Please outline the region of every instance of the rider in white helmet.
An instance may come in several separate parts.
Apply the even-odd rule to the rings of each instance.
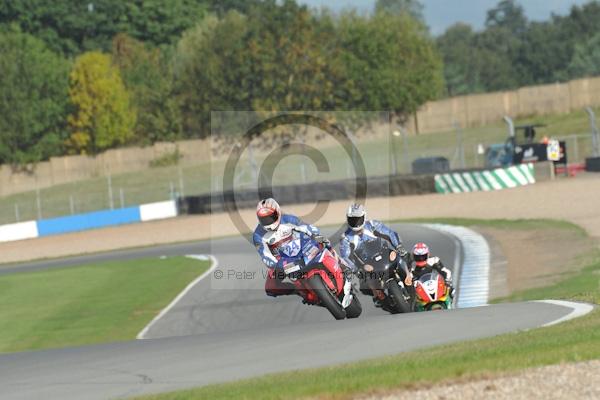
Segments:
[[[412,286],[412,276],[407,268],[410,263],[410,255],[403,246],[400,236],[393,230],[381,222],[376,220],[367,220],[365,207],[360,204],[352,204],[347,208],[346,217],[348,228],[342,236],[340,244],[340,255],[344,262],[350,266],[355,273],[357,271],[357,267],[354,263],[351,256],[352,252],[358,245],[364,241],[379,237],[388,241],[406,263],[405,273],[406,273],[405,283]],[[378,304],[377,299],[374,298],[374,302]]]

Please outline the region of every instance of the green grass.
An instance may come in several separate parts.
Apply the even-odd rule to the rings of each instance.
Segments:
[[[172,257],[163,259],[147,259],[102,263],[43,271],[17,273],[0,276],[0,353],[101,343],[134,339],[139,331],[188,284],[208,268],[208,263],[183,257]]]
[[[135,399],[142,400],[242,399],[291,399],[320,397],[330,399],[343,399],[355,394],[411,387],[459,378],[474,379],[492,374],[519,370],[525,368],[567,362],[595,359],[600,357],[600,312],[595,310],[592,314],[570,322],[552,327],[499,336],[495,338],[466,342],[388,357],[333,367],[270,375],[254,379],[158,395],[144,396]]]
[[[458,379],[476,379],[493,375],[513,372],[526,368],[566,362],[575,362],[600,358],[600,310],[596,309],[587,316],[554,326],[501,335],[496,337],[447,345],[376,359],[332,367],[268,375],[257,378],[158,395],[138,397],[137,400],[188,400],[209,398],[214,399],[288,399],[311,398],[342,399],[352,395],[415,387],[421,385]],[[506,300],[517,301],[539,299],[565,299],[600,304],[600,252],[586,255],[587,266],[578,273],[559,283],[548,287],[529,290],[515,294]],[[497,227],[503,229],[531,229],[548,228],[573,230],[578,235],[585,235],[584,231],[575,225],[561,221],[543,220],[493,221],[446,219],[426,222],[434,222]]]
[[[121,189],[123,193],[123,205],[127,206],[170,199],[174,193],[197,194],[221,190],[225,160],[186,160],[186,165],[181,168],[175,165],[152,168],[143,171],[112,175],[113,207],[121,207]],[[388,174],[392,172],[392,152],[397,153],[396,164],[400,173],[410,173],[412,161],[418,157],[443,156],[450,160],[453,167],[459,167],[457,155],[457,131],[447,131],[409,136],[404,147],[402,138],[393,137],[371,141],[366,137],[358,139],[358,151],[365,163],[368,176]],[[41,217],[45,218],[110,208],[108,181],[104,176],[92,179],[40,189]],[[318,147],[318,143],[314,145],[322,152],[329,164],[330,172],[319,175],[312,161],[300,156],[290,156],[276,166],[273,184],[287,184],[301,181],[301,165],[304,165],[308,182],[354,177],[353,171],[349,167],[349,158],[341,147]],[[515,121],[516,125],[527,123],[543,122],[549,125],[538,130],[538,136],[566,136],[574,134],[587,134],[588,137],[568,140],[568,153],[570,162],[580,161],[591,152],[590,130],[587,115],[583,110],[572,113],[520,119]],[[485,145],[504,142],[507,136],[506,125],[500,121],[487,126],[462,130],[462,139],[467,167],[483,167],[483,157],[475,152],[479,143]],[[0,224],[16,222],[18,212],[20,221],[38,219],[37,196],[35,191],[0,197]],[[239,167],[240,184],[255,187],[249,161],[243,157]],[[264,156],[257,156],[257,164],[261,168]],[[579,160],[575,160],[575,143],[577,143]]]
[[[537,288],[515,293],[507,298],[495,300],[495,302],[518,301],[522,301],[538,299],[563,299],[591,303],[600,304],[600,250],[594,250],[590,254],[582,255],[577,262],[587,265],[577,274],[568,276],[558,284],[553,286]]]
[[[465,218],[415,218],[417,219],[399,220],[394,222],[434,223],[445,224],[451,225],[466,226],[480,226],[500,229],[515,230],[549,229],[570,230],[579,237],[583,237],[587,236],[585,230],[579,226],[570,222],[562,220],[546,219],[494,219],[488,220]]]

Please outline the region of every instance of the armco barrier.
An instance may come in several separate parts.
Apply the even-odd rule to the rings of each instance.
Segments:
[[[25,222],[5,225],[0,226],[0,242],[4,242],[20,240],[33,238],[38,237],[38,230],[36,221],[29,221]]]
[[[166,201],[154,203],[146,204],[139,206],[140,218],[142,222],[160,219],[171,218],[177,216],[177,207],[176,202],[171,200],[172,201]]]
[[[6,225],[0,226],[0,242],[6,242],[52,235],[86,230],[132,223],[168,218],[177,216],[176,201],[168,201],[112,210],[105,210],[82,214]]]
[[[126,208],[113,210],[105,210],[77,215],[41,220],[37,221],[39,235],[40,237],[59,234],[99,228],[137,222],[141,222],[140,211],[140,206]]]
[[[535,183],[535,174],[533,164],[522,164],[520,165],[489,170],[471,171],[458,171],[435,175],[435,188],[438,193],[455,193],[499,190],[532,184]]]

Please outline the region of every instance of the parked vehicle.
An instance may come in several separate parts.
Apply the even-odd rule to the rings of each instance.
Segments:
[[[381,238],[373,238],[375,239],[362,242],[353,250],[352,255],[355,263],[359,268],[360,289],[362,293],[373,296],[381,305],[382,309],[391,313],[406,313],[411,311],[412,296],[404,284],[408,269],[397,253],[391,246],[389,242]]]

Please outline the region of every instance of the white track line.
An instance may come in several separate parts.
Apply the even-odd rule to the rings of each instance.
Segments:
[[[541,327],[546,327],[561,323],[566,321],[586,315],[594,309],[594,306],[590,304],[573,302],[558,300],[538,300],[537,302],[546,303],[561,306],[572,309],[572,311],[567,315],[555,320],[542,325]]]
[[[183,291],[179,293],[177,297],[166,307],[147,325],[143,329],[137,336],[136,339],[146,339],[144,337],[152,326],[159,320],[177,304],[193,287],[212,272],[218,266],[218,262],[217,258],[212,255],[189,255],[185,257],[192,258],[202,260],[210,259],[212,264],[209,269],[202,274],[187,286]]]

